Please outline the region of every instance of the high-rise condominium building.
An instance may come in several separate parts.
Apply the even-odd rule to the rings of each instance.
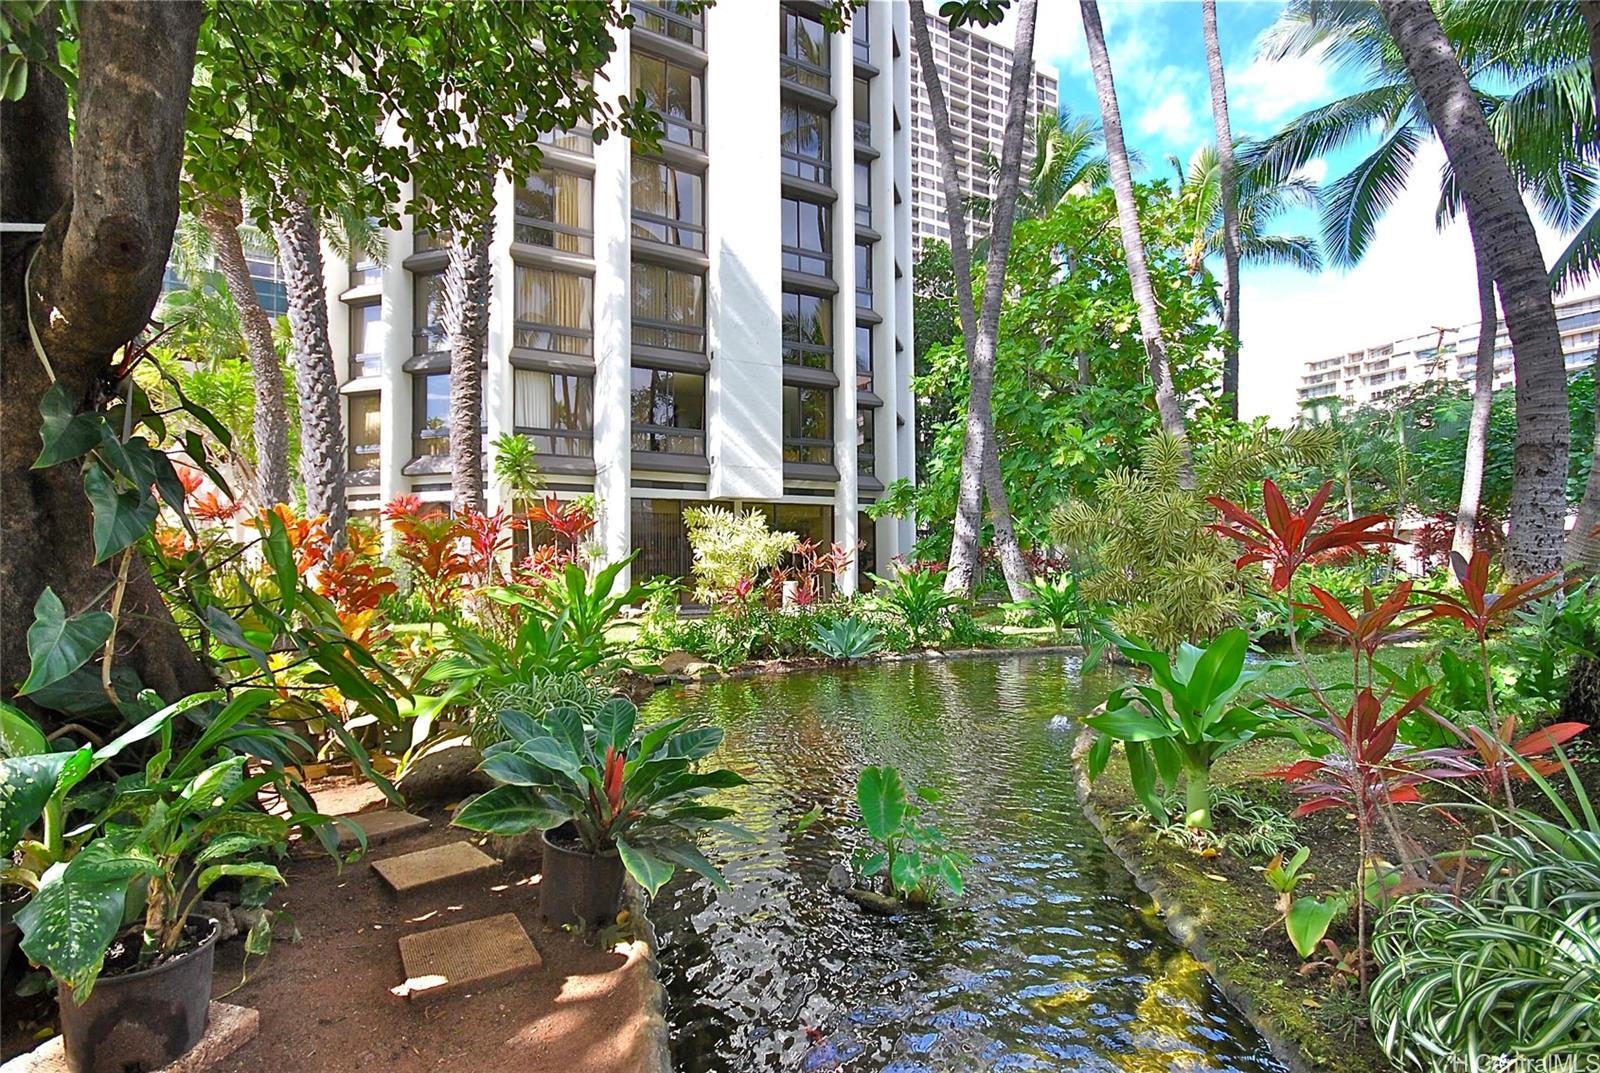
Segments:
[[[936,64],[946,98],[963,193],[970,197],[993,199],[998,181],[989,166],[1000,157],[1010,85],[1012,50],[979,33],[952,27],[931,13],[927,22]],[[925,239],[949,240],[945,201],[931,109],[920,71],[920,61],[913,45],[910,51],[912,211],[912,241],[918,248]],[[1031,154],[1034,116],[1055,114],[1058,106],[1058,73],[1052,66],[1036,62],[1024,153]],[[969,238],[986,230],[982,223],[969,218]]]
[[[1470,390],[1475,383],[1479,328],[1476,322],[1460,326],[1437,326],[1417,335],[1306,362],[1297,393],[1297,402],[1302,408],[1320,406],[1336,399],[1346,405],[1364,405],[1380,401],[1424,380],[1447,379],[1465,380]],[[1600,339],[1600,295],[1588,294],[1556,299],[1555,311],[1568,373],[1579,372],[1595,363],[1597,343]],[[1493,385],[1497,390],[1513,382],[1512,345],[1502,321],[1496,338]]]
[[[823,542],[863,543],[857,567],[878,571],[913,539],[909,520],[870,521],[862,511],[893,479],[913,475],[908,6],[873,2],[857,11],[852,32],[828,35],[810,4],[726,3],[689,15],[670,2],[632,1],[637,24],[606,70],[606,84],[644,95],[665,120],[661,148],[648,156],[618,137],[597,144],[582,130],[549,136],[540,170],[501,185],[495,221],[485,383],[485,438],[514,433],[533,440],[548,489],[566,498],[593,493],[599,514],[595,538],[613,561],[639,549],[633,577],[691,574],[681,511],[707,502],[763,511],[774,526]],[[446,252],[426,234],[408,228],[389,234],[384,256],[349,265],[328,253],[332,331],[347,409],[350,508],[366,514],[404,492],[443,503],[449,499],[449,366],[441,303]],[[506,492],[489,479],[488,504],[502,505]]]

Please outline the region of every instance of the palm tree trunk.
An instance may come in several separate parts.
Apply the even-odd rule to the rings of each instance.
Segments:
[[[1560,569],[1567,505],[1565,492],[1570,434],[1566,374],[1548,279],[1537,238],[1518,186],[1494,140],[1481,106],[1429,4],[1404,0],[1379,0],[1379,7],[1460,182],[1474,244],[1492,269],[1513,348],[1517,421],[1515,462],[1506,566],[1514,581]]]
[[[1238,419],[1240,312],[1240,250],[1235,161],[1224,69],[1219,43],[1215,0],[1202,0],[1203,29],[1207,56],[1212,108],[1216,133],[1220,192],[1223,218],[1223,245],[1225,277],[1223,325],[1228,337],[1223,348],[1222,392],[1223,404],[1231,418]]]
[[[1118,211],[1119,226],[1134,299],[1138,309],[1141,337],[1147,358],[1157,409],[1164,431],[1178,441],[1187,457],[1189,451],[1183,406],[1175,390],[1161,332],[1158,309],[1148,269],[1127,150],[1123,134],[1114,80],[1096,0],[1080,0],[1087,43],[1099,101],[1110,175]],[[1195,483],[1191,465],[1186,464],[1179,480],[1182,487],[1192,489]]]
[[[256,451],[255,486],[257,500],[263,507],[290,501],[289,445],[289,423],[285,401],[285,383],[269,320],[262,307],[251,278],[237,229],[244,219],[240,199],[227,196],[207,203],[201,208],[200,219],[210,236],[220,270],[237,310],[255,388],[253,434]]]
[[[971,258],[966,236],[966,217],[947,106],[926,27],[927,15],[920,0],[911,0],[912,33],[932,110],[951,240],[951,252],[961,326],[968,359],[970,384],[964,447],[947,586],[953,591],[970,591],[976,582],[984,495],[987,488],[1003,570],[1015,599],[1023,596],[1028,575],[1015,536],[994,444],[992,393],[995,352],[1005,271],[1018,197],[1027,105],[1032,91],[1032,53],[1036,0],[1024,0],[1020,8],[1002,153],[1001,181],[992,214],[981,319],[972,292]]]
[[[1492,408],[1494,365],[1498,327],[1494,279],[1484,258],[1480,252],[1476,257],[1480,317],[1473,401],[1469,423],[1462,482],[1452,546],[1452,550],[1470,560],[1473,553],[1481,498],[1482,479],[1486,461],[1488,433]]]
[[[450,351],[450,418],[449,445],[452,473],[452,500],[455,511],[480,511],[484,508],[483,407],[483,365],[492,282],[489,253],[493,230],[493,214],[486,214],[482,227],[464,238],[458,234],[450,244],[445,272],[445,319]]]
[[[295,347],[296,378],[301,420],[301,472],[309,514],[326,516],[327,529],[336,547],[344,544],[347,507],[345,496],[346,448],[339,383],[330,346],[327,295],[318,222],[310,208],[297,196],[286,200],[287,218],[274,224],[286,281],[290,323]]]

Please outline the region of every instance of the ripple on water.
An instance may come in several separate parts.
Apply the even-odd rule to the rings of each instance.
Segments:
[[[703,847],[725,872],[730,890],[675,880],[650,911],[658,928],[676,1065],[684,1073],[847,1069],[853,1073],[1073,1070],[1077,1073],[1263,1073],[1283,1070],[1253,1029],[1226,1003],[1195,961],[1144,920],[1138,893],[1077,807],[1069,751],[1077,715],[1104,698],[1105,680],[1080,681],[1076,661],[1057,656],[924,663],[710,683],[655,695],[645,709],[651,719],[686,713],[726,729],[718,759],[753,781],[719,796],[758,837],[748,845],[715,838]],[[856,774],[868,763],[895,763],[912,782],[941,791],[937,822],[972,859],[964,898],[936,913],[890,921],[864,914],[825,887],[826,872],[860,842],[850,823]],[[819,804],[825,817],[800,834],[792,832],[795,819]]]

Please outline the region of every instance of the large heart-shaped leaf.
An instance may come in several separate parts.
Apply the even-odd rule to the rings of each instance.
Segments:
[[[49,742],[43,731],[35,722],[14,706],[0,702],[0,758],[34,755],[50,751]]]
[[[486,757],[478,768],[499,783],[512,786],[527,787],[543,785],[550,781],[550,774],[547,767],[514,750],[507,750]]]
[[[105,611],[93,610],[69,617],[61,599],[47,586],[35,602],[33,624],[28,628],[26,640],[31,665],[29,674],[18,690],[19,695],[26,695],[65,678],[101,652],[113,629],[114,619]]]
[[[159,503],[144,486],[136,490],[118,490],[113,479],[97,466],[89,466],[84,473],[85,491],[93,509],[93,536],[95,548],[95,563],[102,562],[133,544],[148,531],[159,512]]]
[[[196,882],[196,892],[203,892],[218,880],[225,877],[259,878],[269,880],[276,884],[286,883],[278,868],[268,863],[262,862],[244,862],[238,863],[211,865],[202,870]]]
[[[1333,921],[1348,908],[1341,897],[1322,900],[1310,897],[1302,897],[1294,901],[1285,919],[1286,932],[1295,948],[1302,958],[1310,957],[1326,934]]]
[[[31,468],[42,469],[82,456],[99,444],[102,436],[103,420],[97,413],[77,413],[71,396],[64,384],[57,382],[50,387],[40,401],[42,451]]]
[[[91,993],[107,949],[122,924],[126,890],[131,880],[154,873],[159,865],[144,848],[133,845],[134,829],[114,827],[107,835],[89,843],[70,863],[53,865],[41,878],[40,887],[15,919],[24,936],[20,947],[29,957],[73,988],[73,999],[81,1004]]]
[[[665,755],[669,757],[680,757],[692,760],[698,760],[710,754],[723,741],[724,731],[719,727],[706,727],[683,732],[673,737],[667,742]]]
[[[890,766],[870,766],[864,769],[858,781],[857,798],[866,828],[872,837],[881,841],[898,832],[905,818],[907,803],[906,791],[898,770]]]
[[[611,747],[621,751],[630,742],[637,720],[637,710],[631,702],[621,697],[613,697],[603,703],[594,718],[597,747]]]

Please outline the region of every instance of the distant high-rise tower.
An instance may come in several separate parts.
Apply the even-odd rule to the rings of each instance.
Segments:
[[[948,105],[963,194],[992,200],[997,185],[987,160],[1000,157],[1013,57],[1010,49],[978,33],[950,28],[944,20],[930,15],[927,27]],[[911,51],[910,93],[913,128],[911,140],[912,197],[912,240],[917,248],[930,237],[948,242],[949,234],[933,119],[915,47]],[[1031,151],[1033,116],[1055,113],[1058,105],[1058,73],[1053,67],[1036,61],[1025,152]],[[969,239],[987,228],[969,219]]]

